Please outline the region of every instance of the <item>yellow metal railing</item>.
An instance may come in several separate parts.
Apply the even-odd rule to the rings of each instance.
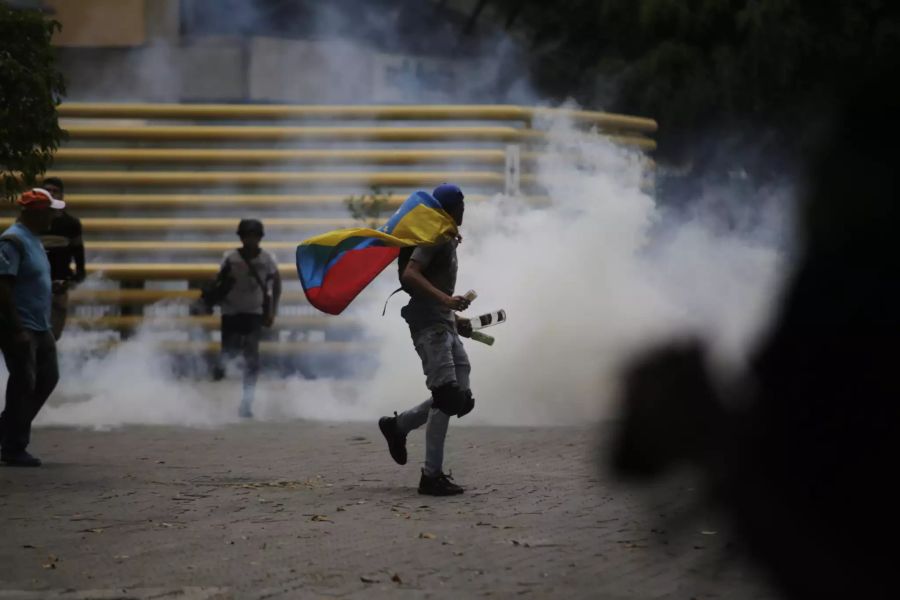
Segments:
[[[234,235],[238,217],[255,215],[263,220],[268,234],[263,246],[285,259],[301,239],[317,232],[355,225],[344,205],[348,197],[379,190],[378,198],[385,210],[393,210],[415,189],[427,189],[448,180],[464,187],[468,201],[485,202],[496,192],[521,193],[521,198],[537,205],[548,201],[534,174],[539,159],[556,150],[544,122],[564,118],[580,129],[594,129],[613,143],[642,152],[653,152],[657,125],[652,119],[592,111],[506,105],[322,106],[112,103],[63,103],[58,110],[70,139],[56,154],[52,175],[63,178],[73,213],[81,218],[86,241],[89,271],[132,288],[158,280],[198,283],[213,278],[219,265],[212,257],[238,245]],[[94,290],[83,288],[71,292],[72,305],[113,306],[132,313],[158,301],[184,302],[197,298],[197,290],[112,289]],[[71,323],[83,328],[128,331],[140,326],[213,329],[219,321],[210,317],[178,317],[144,322],[139,313],[96,317],[76,313]],[[359,351],[360,344],[289,342],[262,348],[269,353]],[[336,324],[330,317],[284,316],[280,326],[302,330]],[[204,342],[174,342],[168,346],[173,352],[212,352],[219,346]],[[287,261],[278,267],[285,280],[295,280],[295,265]],[[291,288],[284,293],[285,302],[305,303],[302,292]],[[10,223],[8,212],[0,227]]]
[[[141,253],[145,255],[154,253],[167,254],[214,253],[221,254],[226,251],[234,249],[237,244],[233,241],[195,241],[173,240],[133,240],[115,241],[99,240],[91,242],[91,251],[98,253],[108,252],[113,253]],[[266,241],[263,248],[268,251],[292,251],[297,247],[297,242],[291,241]]]
[[[450,176],[460,185],[473,184],[503,186],[504,173],[467,171],[443,172],[397,171],[359,172],[342,171],[328,172],[317,171],[295,172],[173,171],[76,171],[60,170],[52,172],[71,186],[165,186],[187,188],[194,188],[202,186],[353,186],[365,188],[371,186],[389,186],[412,187],[430,185],[444,181]]]
[[[658,129],[655,120],[627,115],[580,110],[504,105],[462,105],[332,106],[198,104],[193,105],[135,103],[129,104],[107,103],[64,103],[59,108],[59,115],[65,118],[124,119],[259,120],[373,120],[402,121],[406,120],[451,121],[515,121],[530,122],[541,119],[564,118],[575,122],[609,129],[653,133]]]
[[[438,142],[445,141],[458,141],[525,142],[542,139],[546,136],[543,131],[521,128],[495,126],[473,127],[469,126],[451,127],[327,127],[311,126],[307,127],[281,126],[216,126],[194,125],[160,126],[156,125],[136,126],[107,126],[74,125],[65,127],[71,140],[190,141],[259,141],[263,142],[298,141]]]
[[[103,289],[77,288],[69,293],[69,301],[73,304],[126,305],[134,306],[152,304],[159,302],[176,303],[184,303],[193,301],[199,298],[200,293],[198,289],[175,290],[153,289]],[[281,298],[281,303],[300,304],[306,303],[306,298],[301,290],[283,290]]]
[[[65,128],[71,140],[111,140],[167,142],[180,141],[228,141],[281,142],[285,141],[370,142],[454,142],[467,141],[513,143],[521,144],[545,141],[548,135],[545,131],[522,128],[501,127],[322,127],[232,126],[97,126],[73,125]],[[621,145],[632,146],[647,151],[654,150],[657,146],[653,139],[638,136],[606,135],[610,140]]]
[[[297,209],[302,210],[328,207],[343,206],[348,196],[347,194],[258,194],[254,193],[240,194],[189,194],[179,193],[167,194],[153,193],[141,194],[121,193],[102,193],[94,194],[68,193],[65,198],[74,206],[79,208],[124,209],[154,208],[171,209],[193,206],[203,208],[228,208],[241,207],[282,210],[287,209]],[[396,208],[406,199],[406,195],[390,194],[384,196],[387,207]],[[482,194],[466,195],[467,202],[479,202],[488,198]]]
[[[109,218],[85,218],[81,219],[84,232],[122,232],[175,231],[232,232],[236,230],[237,220],[233,218],[162,217],[143,218],[119,217]],[[359,225],[348,218],[267,218],[264,225],[270,230],[283,229],[294,231],[328,230]],[[0,221],[0,227],[7,227],[12,223],[12,219],[3,217]]]
[[[293,165],[365,164],[380,165],[450,164],[502,164],[505,160],[505,151],[498,149],[422,149],[418,150],[338,149],[195,149],[175,148],[171,149],[123,148],[62,148],[55,153],[55,161],[60,162],[115,164],[147,164],[179,163],[196,164],[267,164],[285,163]],[[528,159],[532,160],[535,155],[531,154]]]
[[[119,281],[139,281],[158,280],[185,281],[210,280],[215,276],[219,268],[218,264],[211,263],[101,263],[94,262],[87,265],[87,274],[98,274],[108,279]],[[294,264],[279,264],[278,268],[280,275],[284,278],[289,277],[296,278],[296,268]]]

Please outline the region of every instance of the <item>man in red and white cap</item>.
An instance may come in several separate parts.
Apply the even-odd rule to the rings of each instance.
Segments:
[[[0,344],[9,374],[7,385],[5,407],[0,417],[0,460],[10,466],[41,466],[41,461],[27,452],[32,422],[57,384],[59,376],[55,341],[51,329],[51,282],[50,265],[39,236],[48,230],[54,215],[52,211],[64,208],[66,203],[56,199],[45,189],[35,188],[22,194],[17,202],[20,212],[17,222],[0,235]]]

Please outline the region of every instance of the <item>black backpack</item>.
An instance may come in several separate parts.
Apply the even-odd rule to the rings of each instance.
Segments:
[[[212,314],[214,306],[222,303],[233,287],[235,283],[235,279],[230,272],[230,264],[226,261],[214,279],[202,285],[201,289],[200,298],[191,308],[192,313],[197,314]]]
[[[406,247],[402,248],[398,257],[398,278],[400,278],[401,289],[411,295],[411,291],[403,287],[402,276],[404,271],[416,247]],[[446,267],[449,260],[448,253],[442,251],[435,255],[434,259],[422,272],[427,279],[431,273],[442,268]]]
[[[395,290],[387,298],[384,305],[382,316],[386,314],[387,305],[391,297],[400,291],[404,291],[411,296],[412,292],[403,285],[402,276],[411,257],[417,246],[415,246],[401,248],[398,258],[398,277],[401,287]],[[423,272],[426,278],[431,269],[442,263],[442,258],[429,264]]]
[[[400,281],[401,287],[400,289],[411,295],[410,290],[406,289],[403,284],[402,277],[404,271],[416,247],[412,246],[413,247],[407,247],[401,248],[398,258],[398,278]]]

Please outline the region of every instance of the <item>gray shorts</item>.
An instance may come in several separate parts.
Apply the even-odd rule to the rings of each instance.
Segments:
[[[469,360],[463,345],[457,333],[442,325],[422,329],[413,335],[413,340],[415,348],[421,359],[426,380],[426,386],[431,389],[450,383],[456,383],[461,390],[467,390],[471,387],[469,383],[470,365]]]

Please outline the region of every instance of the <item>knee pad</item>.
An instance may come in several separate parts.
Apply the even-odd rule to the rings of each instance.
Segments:
[[[438,409],[445,413],[449,416],[458,415],[463,405],[464,399],[464,393],[459,388],[456,383],[452,383],[442,385],[432,389],[433,407]]]
[[[475,400],[472,394],[471,390],[466,390],[463,394],[463,398],[459,412],[457,414],[458,418],[461,418],[471,412],[474,408]]]

